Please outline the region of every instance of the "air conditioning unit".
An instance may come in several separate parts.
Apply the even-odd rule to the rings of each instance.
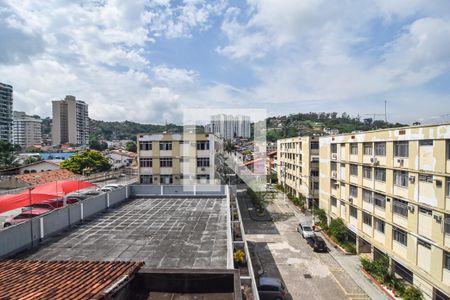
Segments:
[[[378,159],[376,157],[372,157],[371,159],[370,157],[370,162],[375,165],[378,165],[379,163]]]
[[[414,183],[415,181],[415,176],[409,176],[409,178],[408,178],[410,183]]]
[[[400,163],[398,164],[403,165],[404,161],[404,159],[399,158],[398,160],[397,158],[397,163]]]
[[[331,177],[334,178],[338,177],[337,176],[337,171],[332,171],[331,173]]]
[[[205,167],[201,167],[201,171],[205,171],[207,169]]]
[[[349,202],[352,203],[353,203],[353,198],[351,197],[349,197]]]
[[[332,153],[331,156],[332,159],[335,160],[337,159],[337,153]]]
[[[433,216],[434,218],[437,223],[441,223],[442,221],[442,216],[440,215],[435,215]]]
[[[408,211],[412,213],[414,213],[415,209],[414,206],[408,206]]]

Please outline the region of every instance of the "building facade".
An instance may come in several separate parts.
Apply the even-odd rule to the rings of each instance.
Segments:
[[[357,251],[370,253],[375,257],[386,254],[390,259],[392,269],[403,278],[421,288],[426,299],[449,299],[450,291],[450,123],[441,125],[421,126],[372,131],[360,133],[329,136],[320,138],[320,207],[324,209],[330,218],[342,218],[356,239]]]
[[[301,194],[309,199],[307,205],[310,209],[314,204],[317,208],[319,196],[319,137],[313,137],[305,136],[303,137],[296,137],[278,140],[277,145],[277,173],[278,183],[284,186],[286,192],[298,196]]]
[[[0,83],[0,140],[5,141],[12,142],[13,113],[13,88],[11,85]]]
[[[251,130],[250,117],[241,115],[231,115],[219,114],[211,116],[211,124],[206,126],[206,130],[208,133],[212,133],[224,139],[228,140],[236,138],[251,138]]]
[[[24,112],[19,112],[15,111],[13,115],[13,144],[19,145],[24,149],[32,146],[37,145],[42,143],[42,120],[38,117],[27,116]]]
[[[138,149],[138,161],[139,179],[141,184],[178,184],[209,183],[213,181],[215,176],[215,144],[213,135],[188,133],[182,134],[160,133],[162,134],[142,135],[137,135]]]
[[[78,100],[73,96],[67,95],[64,100],[54,101],[52,103],[53,107],[52,134],[52,145],[59,145],[67,143],[77,145],[89,145],[89,125],[88,106],[85,102]]]

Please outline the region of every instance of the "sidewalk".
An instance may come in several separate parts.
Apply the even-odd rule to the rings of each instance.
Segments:
[[[256,209],[251,201],[250,197],[246,194],[245,190],[238,190],[237,192],[237,196],[238,200],[240,199],[244,205],[244,209],[248,212],[248,214],[253,221],[272,222],[272,218],[267,210],[268,209],[264,209],[265,214],[261,216],[259,216]]]

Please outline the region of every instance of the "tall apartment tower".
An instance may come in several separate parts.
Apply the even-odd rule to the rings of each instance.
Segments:
[[[450,291],[450,123],[438,125],[417,126],[321,137],[319,142],[320,154],[320,194],[319,199],[320,207],[325,210],[330,219],[341,218],[347,226],[356,243],[357,252],[370,254],[374,259],[380,256],[388,256],[393,272],[422,289],[425,299],[449,299]]]
[[[240,137],[245,138],[251,138],[250,125],[250,117],[241,115],[231,115],[219,114],[211,116],[211,124],[207,126],[207,131],[227,140]]]
[[[33,117],[25,114],[25,112],[20,112],[14,111],[13,116],[13,144],[19,145],[23,148],[27,148],[34,145],[42,143],[42,133],[41,129],[42,125],[42,120],[38,117]]]
[[[67,95],[64,100],[54,101],[52,102],[53,108],[52,140],[52,145],[58,145],[68,143],[78,145],[87,145],[89,142],[89,127],[88,106],[84,101],[76,100],[75,96]]]
[[[11,85],[0,83],[0,140],[5,141],[12,142],[12,135],[13,111],[12,113],[13,107],[13,88]]]

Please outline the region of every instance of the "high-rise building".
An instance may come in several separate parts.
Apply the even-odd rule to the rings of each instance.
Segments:
[[[250,121],[250,117],[241,115],[231,115],[220,114],[211,116],[211,124],[206,125],[206,132],[213,133],[218,136],[227,140],[240,137],[245,138],[251,138]]]
[[[306,136],[302,137],[296,137],[278,140],[277,143],[277,173],[278,181],[284,188],[287,193],[290,193],[297,197],[301,195],[308,199],[306,206],[310,208],[318,206],[319,190],[319,137],[313,137]]]
[[[389,258],[391,269],[399,276],[421,288],[426,299],[449,299],[450,291],[450,124],[405,127],[323,137],[320,138],[320,191],[319,204],[326,212],[330,219],[341,218],[347,226],[356,243],[357,252],[370,254],[374,258],[385,256]]]
[[[78,100],[73,96],[67,95],[64,100],[54,101],[52,103],[53,107],[52,142],[53,145],[58,145],[68,143],[78,145],[85,145],[89,144],[89,127],[88,106],[85,102]]]
[[[20,112],[14,111],[13,116],[13,144],[19,145],[23,148],[27,148],[34,145],[42,143],[42,132],[41,134],[42,121],[39,117],[29,116],[24,112]]]
[[[138,149],[139,179],[141,184],[178,184],[209,183],[214,179],[215,171],[215,144],[213,135],[188,133],[183,134],[161,133],[163,134],[141,135],[137,135]]]
[[[13,88],[11,85],[0,83],[0,140],[12,142],[12,129],[13,117],[12,113],[13,109]]]

